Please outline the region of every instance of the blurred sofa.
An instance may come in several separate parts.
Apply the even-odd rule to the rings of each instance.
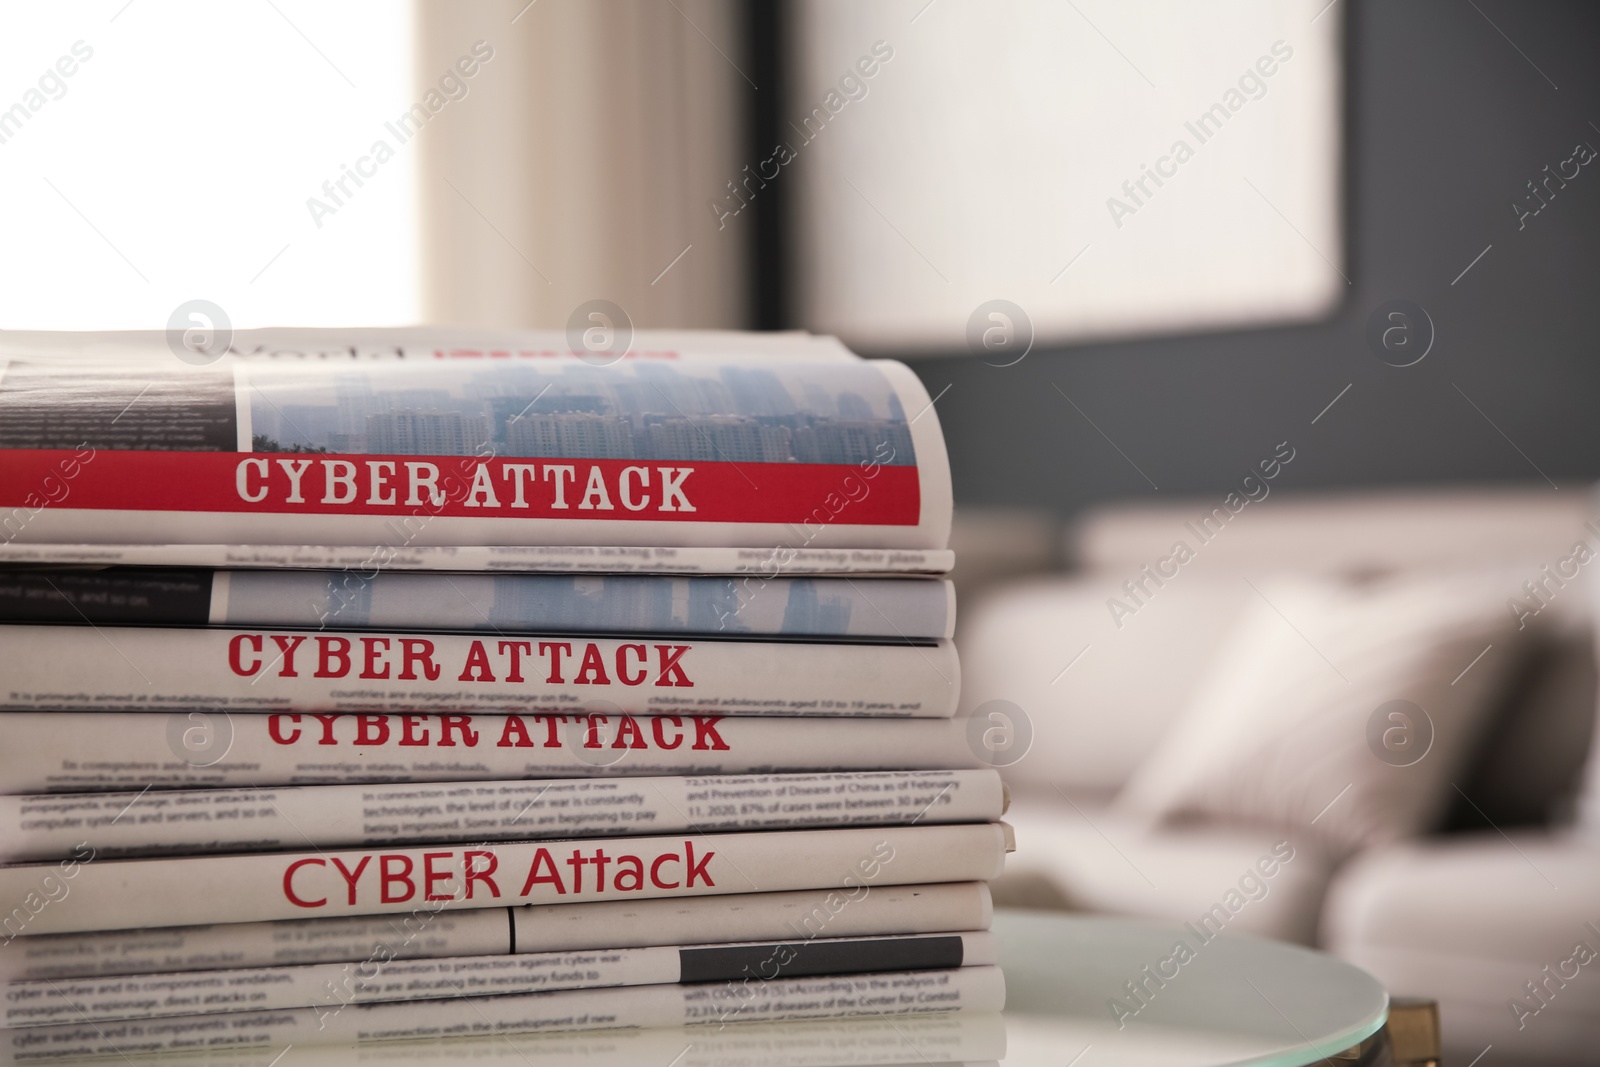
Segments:
[[[1546,487],[1265,496],[1206,528],[1195,517],[1217,512],[1217,500],[1106,507],[1084,516],[1063,538],[1068,571],[1004,578],[1007,557],[1041,558],[1038,524],[1021,525],[1024,552],[1005,548],[1004,521],[958,519],[964,713],[1000,717],[1017,746],[1003,755],[1019,849],[996,891],[997,902],[1168,918],[1205,937],[1222,930],[1316,944],[1371,971],[1395,994],[1438,998],[1449,1056],[1464,1065],[1493,1044],[1496,1064],[1600,1063],[1600,830],[1600,758],[1595,758],[1597,687],[1592,566],[1579,544],[1600,550],[1596,500],[1590,490],[1559,492]],[[1479,660],[1430,691],[1439,742],[1413,766],[1399,767],[1361,725],[1380,716],[1389,659],[1408,655],[1406,631],[1387,638],[1388,614],[1347,625],[1344,637],[1316,637],[1315,596],[1284,612],[1279,590],[1296,581],[1356,589],[1400,582],[1465,596],[1480,625],[1495,628]],[[1264,659],[1295,648],[1309,664],[1314,651],[1340,676],[1301,686],[1289,672],[1276,699],[1289,737],[1245,754],[1208,728],[1203,707],[1285,668]],[[1190,803],[1188,813],[1139,810],[1129,794],[1152,795],[1151,767],[1204,780],[1204,769],[1183,765],[1192,749],[1192,763],[1223,762],[1210,791],[1227,793],[1233,776],[1275,782],[1283,803],[1256,781],[1250,804]],[[1299,693],[1317,690],[1322,728],[1343,731],[1296,747]],[[1364,690],[1361,669],[1319,649],[1339,639],[1385,661]],[[1268,607],[1284,621],[1278,654],[1239,633],[1272,618]],[[1254,744],[1263,726],[1247,721],[1230,727]],[[1366,822],[1348,818],[1364,791],[1369,796]],[[1177,541],[1191,544],[1190,559],[1171,562]],[[1243,681],[1213,677],[1226,660]],[[1409,808],[1386,824],[1387,805]],[[1349,795],[1332,789],[1348,770]]]

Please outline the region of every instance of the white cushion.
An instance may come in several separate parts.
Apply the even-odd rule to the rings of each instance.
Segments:
[[[1518,660],[1525,638],[1505,604],[1499,583],[1471,574],[1359,583],[1287,577],[1254,585],[1255,601],[1238,621],[1186,709],[1116,800],[1119,812],[1164,821],[1207,821],[1292,827],[1342,853],[1419,833],[1435,823],[1453,797],[1452,788]],[[1372,738],[1411,745],[1411,763],[1402,747],[1386,763]]]
[[[997,899],[1005,900],[1008,879],[1015,883],[1046,880],[1072,909],[1166,919],[1205,925],[1204,932],[1244,933],[1311,944],[1331,866],[1313,842],[1293,843],[1262,829],[1196,829],[1175,833],[1133,824],[1077,795],[1017,794],[1006,817],[1016,830],[1017,850],[1008,860],[1006,873],[996,885]]]
[[[1054,783],[1102,791],[1118,789],[1155,744],[1175,714],[1182,709],[1225,634],[1225,624],[1254,594],[1236,577],[1184,576],[1157,590],[1134,617],[1123,617],[1119,628],[1106,604],[1113,597],[1128,599],[1120,584],[1125,579],[1099,576],[1032,581],[1007,587],[961,609],[956,640],[963,663],[963,714],[991,700],[1008,700],[1023,709],[1035,731],[1032,752],[1004,773],[1014,785],[1047,789]]]

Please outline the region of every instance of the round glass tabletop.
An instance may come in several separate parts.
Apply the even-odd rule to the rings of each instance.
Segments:
[[[1232,935],[1207,939],[1192,926],[1072,915],[1000,911],[993,923],[1007,980],[1006,1049],[1002,1062],[1010,1067],[1050,1064],[1054,1067],[1224,1067],[1305,1067],[1352,1047],[1383,1027],[1389,1004],[1385,990],[1366,972],[1321,953],[1285,943]]]

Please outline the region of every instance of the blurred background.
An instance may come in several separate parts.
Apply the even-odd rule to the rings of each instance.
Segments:
[[[1016,903],[1163,916],[1321,945],[1370,968],[1395,991],[1441,998],[1450,1054],[1483,1064],[1594,1063],[1600,1021],[1600,794],[1590,560],[1600,549],[1592,482],[1600,475],[1595,238],[1600,235],[1600,9],[1585,3],[1450,0],[1179,3],[1175,0],[771,0],[375,0],[214,3],[113,0],[0,7],[0,193],[10,205],[0,266],[0,329],[160,329],[183,301],[212,300],[237,326],[441,323],[493,328],[560,327],[583,301],[612,300],[640,327],[795,328],[837,334],[859,352],[907,360],[936,397],[954,468],[966,707],[1007,732],[1022,852],[1001,894]]]

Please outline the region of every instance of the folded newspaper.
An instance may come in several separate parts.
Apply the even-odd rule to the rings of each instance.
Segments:
[[[0,954],[0,983],[177,972],[197,972],[336,963],[365,974],[394,960],[699,944],[800,938],[885,936],[989,929],[994,909],[987,884],[975,882],[872,886],[857,879],[855,885],[813,890],[452,910],[423,907],[408,915],[294,919],[11,937]]]
[[[758,974],[761,980],[939,970],[996,964],[993,942],[985,930],[935,935],[904,935],[634,948],[592,948],[545,953],[477,955],[388,962],[363,973],[335,964],[323,964],[16,983],[6,986],[0,1008],[0,1029],[252,1011],[293,1011],[308,1007],[325,1019],[353,1004],[423,1001],[459,997],[466,989],[478,996],[668,984],[738,983]]]
[[[856,1017],[887,1019],[935,1012],[997,1013],[1005,1003],[1005,978],[997,965],[926,971],[901,971],[735,983],[668,984],[447,998],[414,1002],[353,1004],[335,1013],[306,1007],[282,1011],[253,1011],[117,1022],[75,1022],[0,1031],[0,1064],[45,1062],[80,1057],[122,1057],[254,1047],[263,1049],[446,1037],[498,1036],[606,1028],[648,1028],[697,1024],[712,1034],[723,1024]],[[387,1051],[368,1050],[369,1056],[388,1062]],[[446,1047],[447,1055],[460,1056],[460,1048]]]
[[[0,865],[0,899],[24,901],[19,933],[26,935],[315,917],[414,913],[419,908],[480,908],[519,904],[546,904],[938,882],[985,881],[998,877],[1015,840],[1005,823],[985,823],[669,835],[595,840],[480,842],[475,844],[325,851],[208,855],[155,859],[100,859],[87,838],[59,863]]]
[[[758,359],[734,340],[673,346],[639,335],[625,357],[604,357],[531,342],[487,349],[449,344],[433,332],[407,347],[367,353],[358,345],[313,356],[237,336],[233,351],[201,366],[177,357],[165,346],[118,335],[0,339],[0,561],[81,561],[88,545],[100,547],[102,562],[234,565],[256,545],[299,546],[293,566],[339,566],[320,546],[362,547],[378,566],[456,546],[541,546],[542,552],[508,558],[555,571],[593,563],[595,548],[661,549],[666,569],[681,568],[784,572],[803,552],[840,552],[846,571],[935,570],[947,565],[951,501],[949,467],[932,399],[914,374],[898,362],[858,360],[819,340],[773,345]],[[165,545],[165,560],[120,548]],[[618,555],[648,570],[650,552]]]
[[[0,644],[7,652],[0,711],[83,711],[398,712],[470,711],[539,714],[665,715],[685,712],[745,715],[892,716],[937,718],[953,716],[959,692],[959,662],[950,641],[886,644],[767,642],[681,637],[610,638],[564,635],[425,633],[416,631],[286,632],[213,628],[0,626]]]
[[[805,774],[547,780],[391,785],[309,786],[262,790],[144,791],[137,793],[0,796],[0,863],[47,861],[68,857],[78,843],[92,838],[97,858],[291,850],[305,846],[302,826],[315,826],[318,848],[580,837],[620,837],[690,831],[698,833],[912,823],[925,825],[999,820],[1005,812],[1005,794],[997,771],[985,769]]]
[[[202,625],[350,629],[426,629],[489,631],[686,634],[838,638],[855,640],[936,639],[954,635],[954,597],[951,583],[939,579],[800,577],[760,581],[752,576],[694,577],[651,575],[430,574],[389,571],[369,577],[346,571],[106,568],[0,571],[0,622],[44,622],[80,625]]]
[[[165,714],[114,712],[59,712],[0,713],[0,794],[392,782],[467,782],[509,778],[694,776],[775,772],[973,768],[980,764],[967,735],[971,720],[867,717],[818,719],[795,716],[664,715],[639,718],[589,708],[558,715],[280,713],[235,715],[195,710]]]

